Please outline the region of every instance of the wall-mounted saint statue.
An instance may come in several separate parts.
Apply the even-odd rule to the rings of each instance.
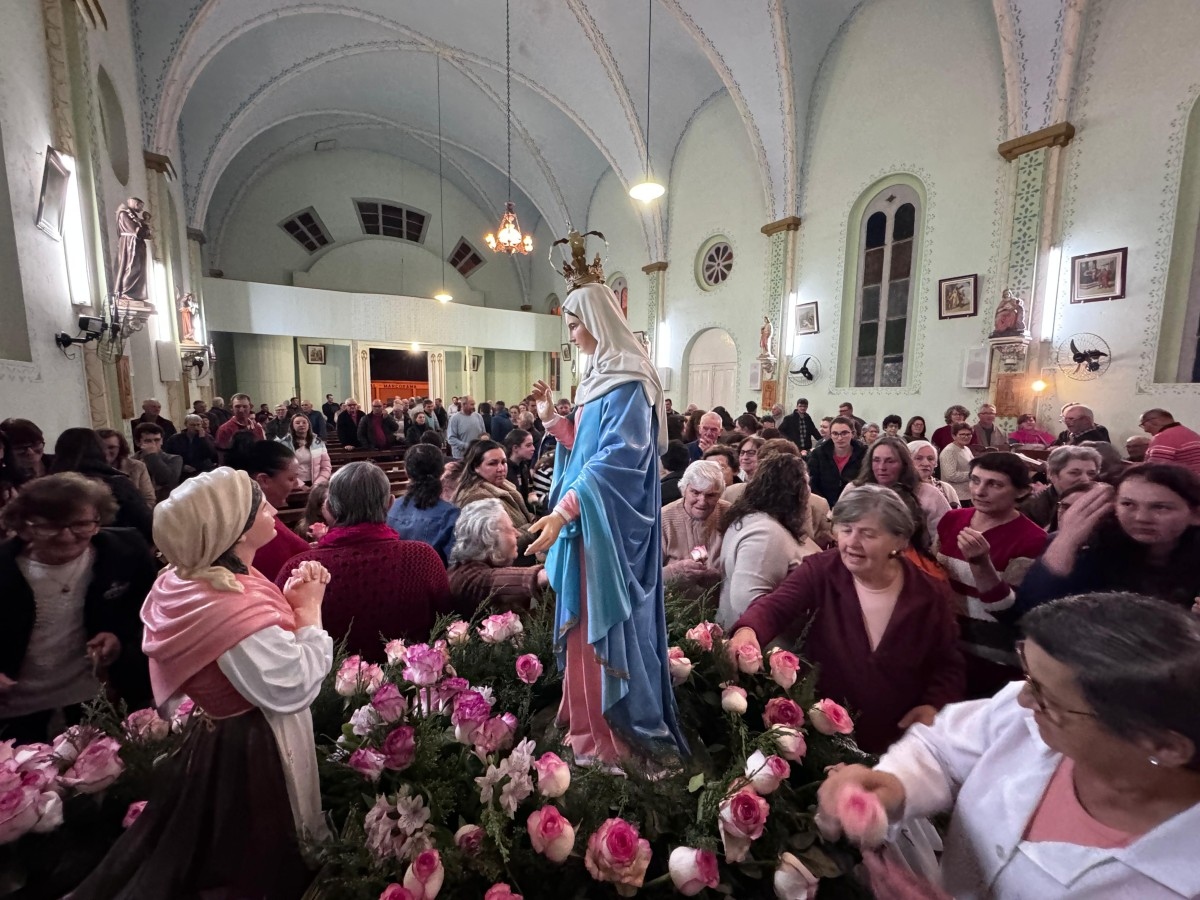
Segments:
[[[147,256],[146,242],[151,240],[150,222],[151,216],[141,199],[132,197],[120,206],[116,215],[119,236],[113,294],[119,304],[137,303],[149,307]]]
[[[1001,301],[996,310],[994,321],[994,329],[989,338],[1016,337],[1026,337],[1028,333],[1026,321],[1026,312],[1024,302],[1010,290],[1006,288],[1003,292]]]
[[[180,299],[178,305],[180,320],[180,334],[182,343],[198,343],[195,335],[196,327],[196,317],[200,308],[192,293],[186,293]]]

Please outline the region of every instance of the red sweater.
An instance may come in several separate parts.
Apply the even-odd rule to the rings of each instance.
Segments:
[[[1200,475],[1200,434],[1178,423],[1174,423],[1163,428],[1152,438],[1145,458],[1147,462],[1172,463],[1189,469]]]
[[[275,523],[276,536],[256,552],[253,565],[266,579],[274,581],[290,558],[309,549],[309,545],[277,517]],[[290,576],[290,568],[286,571]]]
[[[757,599],[734,625],[732,633],[743,626],[753,629],[762,646],[781,637],[791,643],[808,627],[802,656],[819,670],[817,694],[845,704],[856,716],[856,740],[862,749],[879,754],[903,733],[897,724],[912,708],[927,704],[937,708],[965,697],[964,661],[959,649],[953,599],[947,586],[902,558],[904,580],[897,603],[879,645],[872,651],[853,579],[836,549],[808,557],[774,591]]]
[[[347,637],[346,651],[372,662],[385,661],[384,642],[396,638],[419,642],[426,641],[437,616],[451,612],[450,591],[446,571],[435,549],[423,542],[401,540],[387,524],[366,524],[332,528],[320,541],[316,549],[308,549],[288,561],[275,580],[281,587],[296,564],[310,559],[322,563],[331,573],[322,608],[323,625],[335,642]]]
[[[1011,521],[983,532],[990,546],[989,556],[995,569],[1002,577],[1001,583],[983,595],[976,587],[969,567],[959,549],[957,539],[962,529],[969,526],[976,510],[969,508],[948,511],[938,524],[938,560],[947,571],[952,586],[961,596],[977,598],[994,609],[1004,609],[1012,605],[1014,597],[1011,585],[1018,583],[1024,571],[1009,573],[1009,580],[1003,576],[1015,560],[1025,559],[1031,562],[1040,557],[1048,541],[1048,536],[1038,525],[1024,515],[1019,515]]]

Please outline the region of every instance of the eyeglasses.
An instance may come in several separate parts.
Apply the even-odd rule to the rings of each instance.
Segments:
[[[739,457],[756,458],[758,454],[757,450],[753,449],[739,451]]]
[[[11,449],[15,452],[30,452],[28,451],[40,452],[44,450],[45,446],[44,440],[31,443],[13,444]]]
[[[26,527],[35,538],[42,539],[50,539],[56,537],[65,529],[69,530],[74,537],[89,537],[98,530],[100,523],[99,518],[89,520],[81,520],[64,524],[54,524],[26,522]]]
[[[1044,694],[1042,687],[1030,674],[1025,653],[1025,641],[1021,640],[1016,643],[1016,650],[1024,676],[1025,681],[1039,711],[1053,724],[1057,726],[1062,725],[1063,717],[1067,715],[1074,715],[1097,718],[1096,712],[1056,708],[1049,704]]]
[[[851,437],[854,432],[847,430],[840,430],[836,431],[830,431],[831,437]]]

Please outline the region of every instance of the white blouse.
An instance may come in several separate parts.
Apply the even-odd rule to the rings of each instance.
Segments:
[[[313,726],[309,707],[316,698],[333,662],[333,642],[327,632],[315,626],[302,627],[293,633],[278,626],[272,626],[249,636],[217,659],[219,668],[241,695],[261,709],[275,736],[283,766],[289,799],[298,832],[316,841],[328,838],[328,830],[322,815]]]
[[[1200,868],[1195,859],[1200,846],[1200,804],[1183,811],[1123,848],[1105,849],[1060,842],[1030,842],[1023,835],[1062,757],[1042,742],[1031,711],[1016,702],[1022,683],[1015,681],[991,699],[948,705],[938,715],[932,726],[915,725],[884,756],[876,768],[899,777],[907,794],[905,813],[909,820],[953,809],[942,865],[944,888],[959,900],[1052,900],[1060,898],[1119,898],[1123,900],[1177,900],[1200,897]]]

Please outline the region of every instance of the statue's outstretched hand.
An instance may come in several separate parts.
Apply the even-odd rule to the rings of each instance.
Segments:
[[[539,417],[544,424],[551,422],[555,415],[553,391],[545,380],[539,380],[533,385],[531,393],[534,399]]]
[[[538,534],[537,539],[525,549],[525,556],[533,556],[549,549],[557,539],[566,522],[558,512],[551,512],[550,514],[537,520],[528,529],[531,534]]]

